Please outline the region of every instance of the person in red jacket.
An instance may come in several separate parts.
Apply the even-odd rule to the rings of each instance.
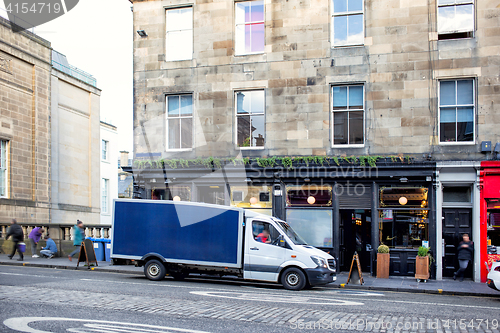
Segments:
[[[256,241],[264,243],[271,243],[271,240],[269,230],[265,229],[256,237]]]

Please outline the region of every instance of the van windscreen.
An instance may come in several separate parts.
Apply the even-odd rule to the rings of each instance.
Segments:
[[[283,221],[274,219],[276,223],[280,226],[283,231],[290,239],[295,245],[307,245],[307,243],[294,231],[290,225]]]

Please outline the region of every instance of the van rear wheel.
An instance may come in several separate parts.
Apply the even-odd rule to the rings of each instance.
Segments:
[[[148,261],[144,267],[144,273],[147,278],[153,281],[157,281],[161,280],[165,277],[166,273],[166,269],[162,262],[154,259],[149,261]]]
[[[292,290],[299,290],[303,289],[306,285],[307,283],[305,274],[300,269],[293,267],[292,267],[285,270],[281,277],[281,282],[285,289]]]

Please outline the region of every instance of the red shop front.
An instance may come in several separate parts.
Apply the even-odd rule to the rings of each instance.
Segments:
[[[480,246],[481,278],[481,282],[486,282],[486,278],[488,271],[486,266],[490,267],[492,262],[500,259],[500,161],[484,161],[481,163],[480,180],[481,187],[480,196],[480,235],[481,239]]]

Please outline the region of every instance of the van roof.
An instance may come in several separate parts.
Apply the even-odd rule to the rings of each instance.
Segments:
[[[265,214],[259,213],[255,211],[247,210],[244,211],[246,217],[252,218],[259,217],[264,217],[268,219],[273,217]]]

